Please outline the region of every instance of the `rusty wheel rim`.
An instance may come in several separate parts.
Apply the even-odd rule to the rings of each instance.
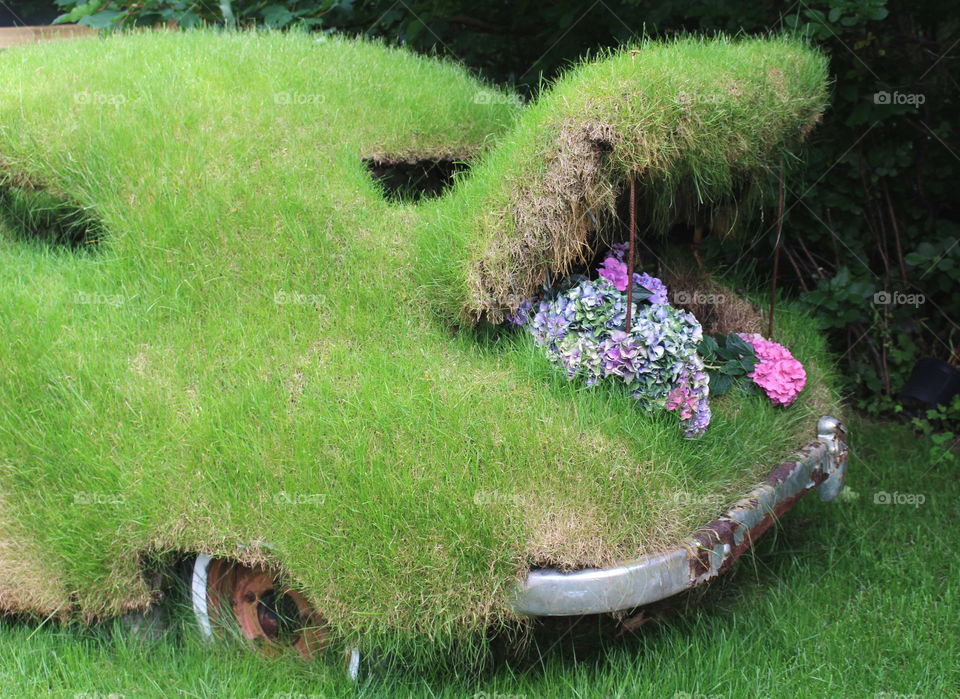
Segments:
[[[217,559],[210,563],[207,579],[207,593],[209,614],[216,627],[224,630],[232,626],[238,629],[241,635],[264,653],[274,656],[286,648],[293,648],[304,658],[311,659],[322,650],[326,642],[326,634],[322,620],[302,594],[284,584],[276,572],[263,566],[249,566],[233,561]]]

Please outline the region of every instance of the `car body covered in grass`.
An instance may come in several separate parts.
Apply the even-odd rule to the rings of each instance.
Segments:
[[[0,243],[0,607],[8,611],[88,620],[146,607],[158,594],[143,569],[168,556],[200,554],[275,568],[321,613],[328,628],[343,641],[436,656],[438,649],[483,644],[482,630],[523,624],[511,605],[517,584],[534,567],[566,571],[610,565],[679,544],[812,438],[818,417],[838,410],[829,355],[812,319],[788,306],[777,310],[777,336],[806,366],[809,385],[790,409],[774,409],[761,396],[731,395],[714,400],[714,424],[701,440],[685,440],[673,416],[641,414],[622,391],[590,390],[564,380],[525,335],[495,326],[542,284],[567,273],[598,250],[597,230],[612,217],[628,176],[635,175],[644,194],[644,217],[659,225],[736,197],[742,186],[788,162],[825,107],[826,58],[790,39],[686,39],[616,52],[573,68],[528,106],[455,65],[370,43],[292,35],[188,32],[119,36],[10,50],[0,56],[0,163],[5,221]],[[472,165],[443,196],[415,204],[390,201],[363,163],[466,160]]]

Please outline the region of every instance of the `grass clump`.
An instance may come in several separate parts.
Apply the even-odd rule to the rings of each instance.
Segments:
[[[456,330],[435,311],[437,298],[458,299],[448,310],[471,304],[467,273],[496,229],[505,182],[527,180],[538,144],[551,153],[546,123],[562,123],[561,104],[571,102],[572,118],[595,97],[604,110],[616,103],[615,75],[634,69],[624,53],[578,69],[543,101],[521,111],[512,97],[476,99],[492,90],[455,66],[372,44],[297,36],[195,33],[152,34],[44,45],[0,54],[0,157],[8,173],[62,192],[100,226],[98,254],[81,256],[62,246],[28,244],[8,230],[0,240],[0,464],[0,491],[11,536],[28,539],[30,561],[18,590],[43,577],[45,595],[5,595],[5,609],[89,619],[147,605],[153,591],[142,575],[142,561],[175,552],[202,552],[281,566],[329,621],[342,641],[416,657],[474,659],[483,647],[483,629],[518,625],[508,606],[515,580],[531,565],[597,566],[676,542],[716,513],[716,494],[732,499],[812,436],[816,416],[836,408],[827,350],[808,317],[778,308],[779,337],[809,369],[810,387],[789,411],[774,410],[759,396],[732,396],[716,401],[712,430],[699,442],[684,440],[673,417],[639,415],[629,397],[615,391],[588,391],[562,380],[526,338],[481,328]],[[477,172],[461,176],[453,192],[417,206],[386,201],[363,161],[461,160],[482,154]],[[767,70],[763,46],[781,61],[789,96],[807,84],[803,47],[786,41],[691,42],[643,49],[663,64],[673,54],[712,79],[707,66],[727,58]],[[622,100],[628,122],[650,85],[638,82]],[[624,173],[636,150],[613,151]]]

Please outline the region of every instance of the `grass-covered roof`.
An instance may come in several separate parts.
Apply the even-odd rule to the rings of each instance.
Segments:
[[[498,320],[541,287],[590,257],[598,230],[615,211],[617,197],[631,176],[636,178],[645,206],[643,228],[661,234],[672,224],[751,191],[751,181],[764,182],[772,171],[795,164],[797,147],[818,122],[826,103],[826,57],[790,39],[707,40],[688,39],[665,43],[645,42],[632,51],[621,51],[572,68],[524,112],[522,121],[502,137],[449,204],[449,214],[466,246],[448,288],[456,293],[464,317]]]
[[[825,347],[808,318],[778,310],[778,336],[807,367],[811,385],[790,410],[777,410],[755,395],[715,400],[715,420],[705,438],[685,441],[672,415],[641,415],[626,393],[567,384],[524,336],[454,328],[452,320],[498,313],[552,272],[568,268],[588,244],[576,207],[607,208],[628,171],[666,198],[695,183],[705,200],[725,194],[736,170],[768,166],[813,123],[823,104],[823,60],[801,44],[785,40],[687,40],[618,53],[580,67],[527,108],[456,67],[374,44],[265,34],[216,35],[198,32],[145,34],[31,47],[0,53],[0,150],[6,215],[0,250],[0,608],[89,618],[144,605],[152,593],[142,574],[144,561],[168,552],[202,552],[281,565],[343,637],[431,651],[509,618],[512,583],[532,564],[601,565],[677,541],[718,512],[716,496],[732,499],[811,436],[815,417],[834,406]],[[406,160],[480,157],[449,195],[417,205],[387,202],[362,159]],[[51,243],[45,222],[57,207],[90,229],[87,242]],[[676,104],[679,91],[724,97]]]

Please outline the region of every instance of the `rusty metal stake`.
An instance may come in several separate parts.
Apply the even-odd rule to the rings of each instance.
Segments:
[[[628,334],[631,329],[632,303],[633,289],[635,232],[636,226],[635,195],[635,180],[632,172],[629,176],[630,201],[629,199],[629,226],[628,269],[627,304],[626,313],[625,330]]]
[[[773,261],[770,301],[769,320],[768,326],[767,339],[772,340],[773,338],[778,273],[780,253],[781,234],[782,230],[783,206],[784,193],[783,170],[782,165],[779,172],[778,185],[777,214],[776,227],[777,232],[776,237]]]

